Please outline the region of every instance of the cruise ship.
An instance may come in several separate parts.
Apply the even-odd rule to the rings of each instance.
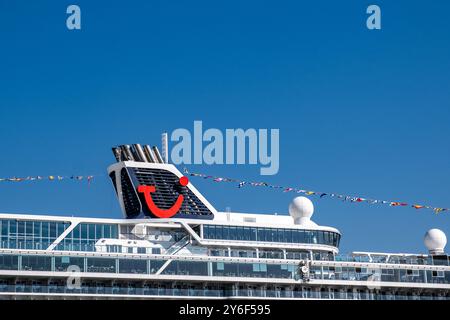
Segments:
[[[288,208],[289,214],[258,214],[217,211],[214,207],[175,166],[167,161],[167,151],[163,144],[162,155],[156,147],[136,144],[113,147],[116,162],[107,169],[123,214],[123,219],[107,219],[17,214],[0,214],[0,299],[291,299],[390,300],[450,300],[450,257],[445,253],[446,235],[438,229],[428,230],[424,239],[428,252],[416,254],[367,252],[354,252],[344,256],[339,254],[340,232],[336,228],[316,225],[312,219],[314,204],[306,197],[294,198]]]

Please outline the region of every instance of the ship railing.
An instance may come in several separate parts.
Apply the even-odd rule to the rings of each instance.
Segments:
[[[29,293],[46,296],[46,294],[84,295],[94,296],[111,295],[146,296],[179,297],[217,297],[225,298],[229,297],[258,298],[323,299],[364,300],[450,300],[450,296],[436,294],[432,295],[424,293],[419,295],[413,294],[366,291],[331,290],[324,288],[317,290],[309,288],[304,288],[295,290],[285,289],[268,289],[264,288],[222,289],[190,288],[170,288],[159,286],[137,286],[133,284],[124,285],[84,284],[78,289],[70,289],[66,286],[52,283],[47,284],[31,283],[33,284],[17,283],[13,285],[0,284],[0,294],[4,295],[25,294]]]
[[[396,264],[419,265],[437,265],[432,262],[430,258],[426,258],[419,256],[411,256],[391,255],[387,254],[385,255],[381,255],[377,254],[371,255],[354,254],[352,255],[336,255],[334,260],[340,262],[348,262],[371,263],[383,263]],[[449,265],[449,263],[441,265]]]

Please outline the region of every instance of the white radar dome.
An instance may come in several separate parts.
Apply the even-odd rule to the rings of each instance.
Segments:
[[[294,220],[294,224],[307,225],[316,225],[310,219],[313,214],[314,210],[314,206],[311,200],[302,196],[300,196],[293,199],[289,206],[289,213]]]
[[[438,229],[430,229],[430,230],[426,232],[424,239],[425,246],[427,247],[431,254],[437,254],[444,253],[444,249],[447,243],[447,239],[445,233],[442,231]]]

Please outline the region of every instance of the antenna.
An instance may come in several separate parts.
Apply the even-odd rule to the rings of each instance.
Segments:
[[[162,156],[163,162],[167,164],[168,162],[169,155],[168,154],[168,135],[165,131],[163,134],[162,132]]]

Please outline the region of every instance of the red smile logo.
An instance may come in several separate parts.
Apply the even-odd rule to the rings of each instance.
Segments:
[[[143,194],[147,205],[150,211],[156,216],[160,218],[169,218],[175,215],[179,211],[184,200],[184,196],[180,194],[175,202],[173,206],[168,209],[162,209],[157,206],[153,201],[151,193],[156,192],[156,187],[152,186],[140,185],[137,190],[138,192]],[[187,186],[189,182],[187,177],[184,176],[179,179],[180,186]]]

